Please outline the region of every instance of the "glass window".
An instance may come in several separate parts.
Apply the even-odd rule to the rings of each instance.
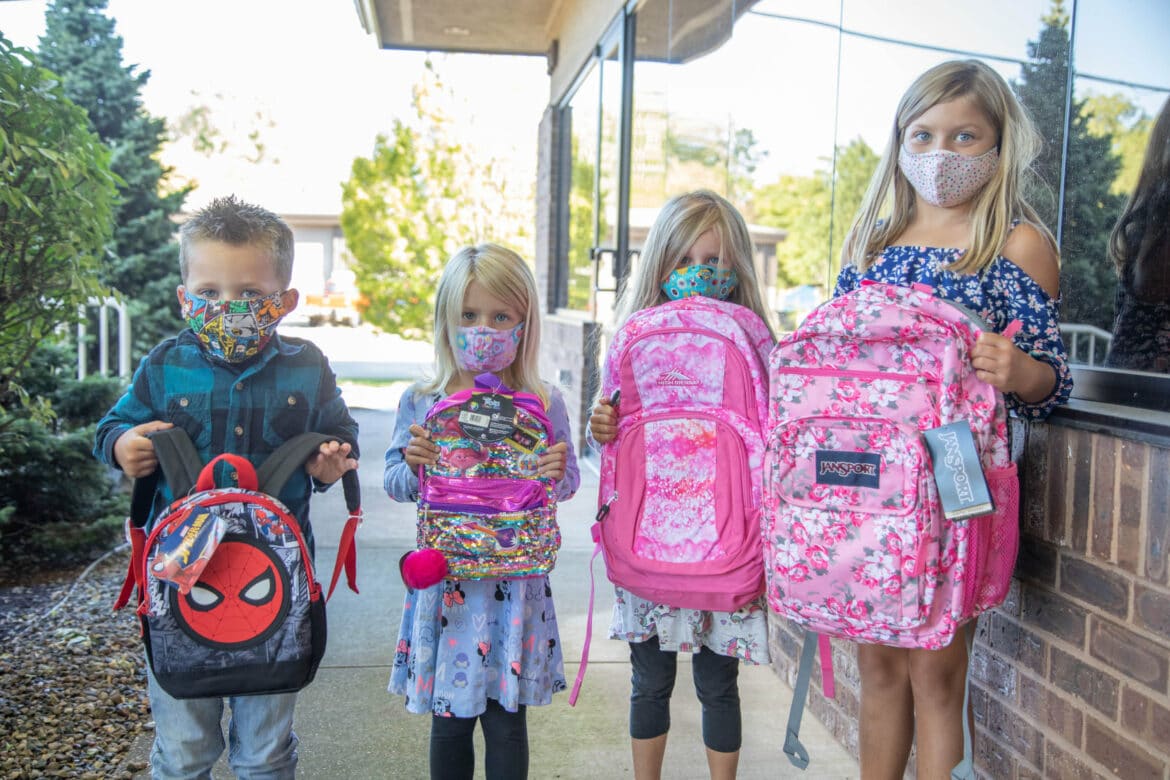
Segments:
[[[1109,239],[1139,184],[1151,133],[1170,95],[1169,5],[1162,0],[994,0],[973,4],[856,0],[645,0],[636,9],[632,95],[629,245],[635,254],[663,201],[682,192],[704,186],[727,196],[743,213],[761,250],[758,260],[769,302],[783,326],[791,327],[830,293],[838,271],[841,246],[884,147],[899,97],[918,74],[943,60],[970,57],[985,61],[1013,85],[1045,141],[1044,151],[1035,164],[1027,196],[1061,242],[1062,331],[1073,363],[1100,368],[1123,389],[1135,380],[1118,368],[1170,373],[1170,269],[1170,250],[1158,253],[1152,243],[1170,228],[1134,233],[1131,241],[1146,242],[1145,263],[1122,258],[1121,286]],[[577,123],[582,101],[593,105],[588,131],[573,128],[573,227],[574,305],[595,308],[604,320],[610,307],[584,282],[589,253],[616,246],[618,118],[618,79],[606,77],[584,84],[572,102]],[[1147,179],[1165,188],[1170,171],[1149,169]],[[1135,275],[1156,283],[1135,292]],[[1085,388],[1100,388],[1113,380],[1095,377]],[[1169,222],[1164,205],[1158,225]],[[1170,157],[1160,140],[1161,160]]]
[[[649,0],[638,9],[635,50],[630,235],[630,248],[639,249],[663,201],[680,193],[703,187],[725,195],[744,215],[757,248],[757,268],[772,308],[779,309],[792,288],[819,284],[814,295],[823,295],[825,253],[815,240],[797,246],[798,252],[784,254],[792,225],[801,222],[804,193],[792,195],[789,179],[828,170],[832,155],[833,99],[836,77],[837,28],[818,18],[802,16],[809,3],[775,2],[718,2],[699,5],[685,0]]]
[[[1131,0],[1123,3],[1083,0],[1077,4],[1072,123],[1067,154],[1062,239],[1065,339],[1071,355],[1077,363],[1165,373],[1170,370],[1170,232],[1165,227],[1170,214],[1170,168],[1170,117],[1164,118],[1162,138],[1153,140],[1152,156],[1147,159],[1153,125],[1167,108],[1170,91],[1170,52],[1163,40],[1170,27],[1170,6],[1154,0]],[[1111,251],[1110,235],[1124,213],[1124,227]],[[1125,209],[1132,196],[1136,208]]]

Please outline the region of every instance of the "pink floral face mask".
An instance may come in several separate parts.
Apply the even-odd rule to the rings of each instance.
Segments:
[[[509,366],[515,360],[524,323],[520,323],[511,329],[501,330],[485,326],[459,327],[455,342],[455,357],[460,367],[464,370],[474,372],[497,372]]]
[[[994,147],[981,155],[974,156],[943,150],[913,154],[902,147],[899,153],[899,167],[919,196],[928,203],[944,208],[962,204],[975,195],[990,179],[998,166],[998,148]]]

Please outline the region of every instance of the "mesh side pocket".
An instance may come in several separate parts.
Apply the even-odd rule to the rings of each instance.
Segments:
[[[1012,462],[1007,467],[990,471],[986,475],[989,489],[995,506],[986,535],[986,557],[978,579],[978,589],[974,605],[976,613],[990,609],[1000,604],[1007,596],[1015,566],[1019,543],[1019,484],[1016,465]]]

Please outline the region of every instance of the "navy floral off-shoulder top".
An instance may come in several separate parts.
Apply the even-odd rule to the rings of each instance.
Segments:
[[[980,274],[956,273],[947,269],[963,251],[959,249],[910,246],[889,246],[884,249],[878,259],[863,274],[853,265],[846,265],[840,273],[834,292],[835,297],[855,289],[863,279],[904,286],[918,283],[931,286],[940,297],[963,305],[976,312],[997,332],[1001,332],[1014,320],[1020,320],[1023,326],[1013,338],[1014,343],[1033,357],[1052,366],[1057,378],[1052,393],[1039,403],[1026,403],[1011,394],[1007,395],[1008,407],[1015,415],[1036,420],[1044,419],[1057,406],[1067,402],[1073,385],[1065,348],[1058,327],[1059,299],[1054,299],[1029,275],[1007,258],[999,256]]]

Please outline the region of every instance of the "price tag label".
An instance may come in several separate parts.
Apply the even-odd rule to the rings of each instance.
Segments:
[[[460,410],[458,421],[465,435],[478,441],[489,442],[501,441],[511,435],[515,430],[515,411],[511,397],[494,393],[474,393]]]

